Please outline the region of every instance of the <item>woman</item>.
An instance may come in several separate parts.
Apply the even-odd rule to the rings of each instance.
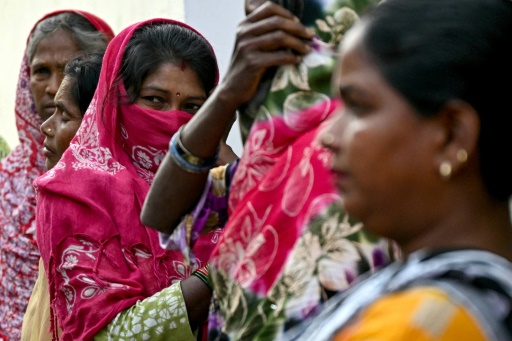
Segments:
[[[75,135],[81,123],[83,117],[93,97],[99,78],[102,63],[103,53],[82,53],[67,63],[64,70],[64,76],[55,97],[56,111],[41,126],[41,132],[46,136],[44,144],[47,170],[52,169],[60,159],[63,153],[69,146],[70,141]],[[53,336],[49,333],[50,327],[50,302],[47,279],[41,259],[39,265],[39,274],[31,294],[23,320],[21,335],[21,340],[51,340]]]
[[[508,80],[512,75],[512,46],[509,42],[512,34],[512,3],[508,1],[482,0],[386,0],[351,30],[342,47],[338,71],[335,76],[335,89],[347,106],[322,136],[323,144],[334,153],[332,169],[344,208],[374,232],[397,241],[405,255],[404,261],[395,263],[361,283],[347,294],[336,299],[308,328],[297,333],[303,340],[512,340],[512,231],[509,212],[509,200],[512,190],[510,162],[495,151],[511,148],[509,89],[495,82],[496,73]]]
[[[35,193],[32,185],[33,181],[45,171],[44,160],[42,153],[43,137],[39,130],[41,123],[52,114],[55,108],[53,100],[61,80],[65,62],[69,60],[78,52],[84,50],[92,51],[104,50],[113,33],[109,26],[101,19],[89,13],[71,10],[49,13],[35,25],[28,39],[26,51],[22,62],[16,97],[16,119],[20,143],[0,164],[0,264],[0,338],[11,339],[19,339],[21,323],[31,291],[36,279],[39,256],[35,238]]]
[[[56,110],[41,126],[40,131],[45,137],[44,148],[43,153],[46,159],[46,168],[49,170],[53,168],[61,158],[64,152],[69,146],[71,140],[75,135],[82,121],[84,115],[91,102],[97,86],[103,58],[103,53],[83,53],[67,63],[64,70],[64,76],[54,99]]]
[[[330,157],[315,139],[318,132],[340,103],[330,98],[330,76],[334,62],[334,42],[320,40],[321,27],[314,26],[316,35],[287,10],[269,2],[255,9],[255,1],[248,1],[245,7],[252,11],[240,26],[235,53],[227,75],[203,108],[173,139],[171,149],[158,173],[145,204],[142,216],[143,222],[168,234],[190,207],[198,203],[194,212],[185,218],[171,239],[162,240],[166,248],[180,248],[193,259],[188,246],[202,230],[223,225],[229,215],[221,239],[213,252],[209,267],[209,276],[213,290],[214,309],[210,315],[210,339],[279,339],[286,329],[312,314],[337,291],[345,290],[359,274],[377,269],[389,262],[388,243],[365,231],[359,223],[350,219],[340,207],[339,198],[330,178],[327,166]],[[196,158],[209,159],[215,152],[215,146],[226,124],[238,108],[243,108],[240,119],[250,133],[246,138],[244,154],[238,163],[213,170],[209,175],[199,171],[191,175],[188,163],[180,162],[183,153],[173,153],[174,147],[182,145]],[[357,16],[353,10],[340,8],[332,14],[318,4],[326,22],[337,23],[325,37],[332,37],[336,31],[341,40],[343,25],[351,25]],[[276,67],[275,76],[267,78],[268,67]],[[281,37],[277,44],[276,35]]]
[[[198,261],[190,266],[186,265],[180,253],[162,250],[158,244],[158,235],[139,222],[140,209],[156,170],[167,150],[170,137],[198,111],[218,81],[218,69],[213,49],[203,37],[191,28],[179,22],[163,19],[153,19],[127,27],[111,41],[104,57],[98,88],[76,136],[56,166],[36,181],[38,193],[37,220],[38,241],[49,283],[53,323],[62,329],[61,340],[89,340],[94,337],[101,339],[146,338],[157,339],[169,334],[192,337],[192,331],[197,325],[189,326],[187,312],[184,308],[180,283],[207,260],[216,239],[216,230],[203,237],[197,246]],[[138,300],[148,304],[157,304],[150,297],[166,288],[166,301],[162,300],[161,310],[154,310],[159,314],[176,317],[171,323],[159,324],[159,318],[151,313],[154,309],[138,310]],[[120,323],[132,313],[141,315],[132,316],[133,327],[126,331],[126,323]]]

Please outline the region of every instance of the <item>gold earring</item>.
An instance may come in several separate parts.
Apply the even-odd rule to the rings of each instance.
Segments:
[[[328,133],[324,133],[321,140],[323,145],[328,146],[332,145],[334,142],[334,136],[332,134]]]
[[[468,158],[468,154],[465,149],[459,149],[456,154],[456,157],[459,162],[462,163],[466,162]]]
[[[439,168],[439,172],[442,178],[446,180],[450,178],[451,177],[452,169],[451,163],[447,161],[443,161],[440,166]]]

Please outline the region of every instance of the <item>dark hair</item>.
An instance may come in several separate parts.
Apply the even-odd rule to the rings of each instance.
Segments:
[[[512,135],[510,126],[512,111],[510,101],[510,86],[498,81],[499,78],[506,80],[512,79],[512,2],[507,0],[386,0],[361,19],[365,29],[363,48],[384,78],[408,100],[420,114],[426,116],[435,115],[447,101],[455,99],[463,100],[473,106],[478,113],[481,125],[479,141],[480,163],[483,179],[491,195],[500,200],[507,200],[512,192],[512,168],[506,155],[511,145]]]
[[[214,88],[217,78],[217,63],[213,50],[204,38],[190,29],[170,23],[154,23],[137,28],[127,45],[119,75],[122,80],[131,102],[135,101],[140,92],[143,80],[149,74],[165,63],[178,63],[185,62],[197,75],[207,94]]]
[[[98,84],[102,64],[103,52],[94,52],[92,53],[82,53],[67,63],[64,70],[64,75],[71,78],[70,87],[70,95],[74,102],[77,103],[83,117],[92,99]]]
[[[107,41],[103,33],[96,28],[84,17],[76,13],[70,12],[65,12],[47,18],[39,22],[31,33],[27,47],[27,54],[30,63],[33,58],[38,45],[43,38],[48,35],[59,29],[62,29],[70,32],[75,42],[78,46],[80,50],[95,51],[106,50]]]

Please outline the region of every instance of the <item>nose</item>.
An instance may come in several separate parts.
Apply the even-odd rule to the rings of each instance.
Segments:
[[[52,122],[52,119],[54,115],[52,115],[45,121],[41,124],[40,129],[41,133],[48,137],[51,136],[53,136],[55,133]]]
[[[173,98],[169,103],[169,104],[166,111],[181,110],[182,108],[183,110],[182,105],[180,101],[179,98]]]
[[[343,128],[343,124],[342,113],[338,111],[330,121],[330,123],[320,132],[319,136],[320,142],[323,147],[332,150],[336,150],[337,146],[340,135],[342,135]]]
[[[50,77],[47,84],[46,91],[46,92],[52,96],[56,96],[55,95],[59,87],[62,80],[63,76],[60,72],[54,72]]]

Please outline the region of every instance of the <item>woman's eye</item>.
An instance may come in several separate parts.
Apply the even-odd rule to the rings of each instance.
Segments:
[[[193,103],[189,103],[185,105],[185,108],[187,112],[192,112],[194,113],[198,111],[201,107],[201,105]]]
[[[358,101],[348,99],[344,99],[345,111],[346,112],[353,115],[358,116],[360,116],[367,112],[367,107]]]
[[[38,68],[33,71],[34,74],[38,75],[47,74],[49,73],[49,69],[42,67],[40,68]]]
[[[143,100],[153,103],[162,103],[164,102],[163,99],[157,96],[145,96],[144,95]]]

